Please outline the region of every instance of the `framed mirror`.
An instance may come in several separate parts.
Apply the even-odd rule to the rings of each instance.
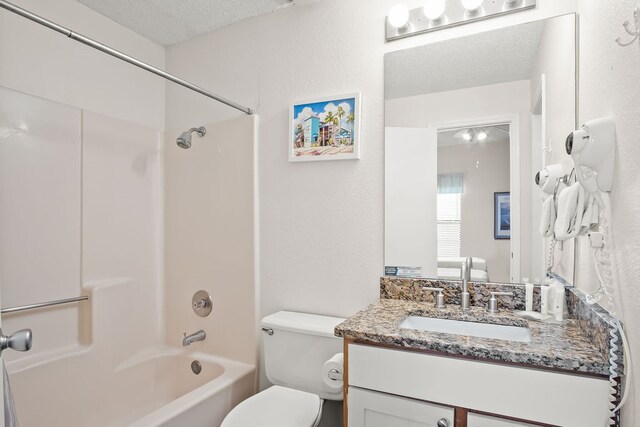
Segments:
[[[541,282],[549,273],[573,284],[575,243],[571,240],[556,244],[540,232],[543,202],[549,195],[542,192],[535,183],[534,174],[550,165],[559,164],[568,174],[573,166],[564,149],[565,138],[577,125],[576,15],[569,14],[389,53],[385,57],[385,275],[460,280],[462,264],[467,257],[472,257],[471,280],[482,282]]]

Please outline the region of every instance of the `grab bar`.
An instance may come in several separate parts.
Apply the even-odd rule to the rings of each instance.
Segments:
[[[83,294],[82,296],[71,298],[51,301],[21,306],[12,307],[4,308],[0,310],[0,314],[4,314],[34,309],[52,306],[76,302],[89,300],[89,296]]]

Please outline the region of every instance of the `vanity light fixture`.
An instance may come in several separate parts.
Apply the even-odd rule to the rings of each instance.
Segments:
[[[468,129],[463,133],[462,134],[462,138],[466,141],[471,141],[473,138],[472,130]]]
[[[488,137],[488,135],[484,129],[483,129],[476,133],[476,139],[481,142],[486,140]]]
[[[395,5],[389,12],[386,22],[386,38],[387,42],[442,29],[474,22],[508,14],[535,9],[538,0],[492,0],[488,1],[480,0],[424,0],[423,6],[415,9],[408,10],[406,6],[399,4]]]
[[[484,1],[485,0],[461,0],[462,5],[466,10],[470,12],[474,12],[478,10],[482,5]]]
[[[397,29],[405,28],[409,20],[409,10],[403,5],[399,5],[401,4],[395,6],[390,10],[388,18],[388,23],[393,27]]]
[[[445,11],[446,5],[445,0],[426,0],[423,10],[424,15],[429,19],[433,21],[438,21],[443,15]]]

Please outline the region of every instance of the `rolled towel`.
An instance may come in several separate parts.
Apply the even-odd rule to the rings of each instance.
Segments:
[[[556,240],[566,240],[578,236],[581,231],[583,217],[586,207],[586,199],[585,190],[579,182],[576,183],[562,190],[557,197],[557,214],[554,229]]]
[[[542,204],[542,212],[540,220],[539,233],[544,237],[552,237],[554,232],[554,227],[556,219],[556,211],[553,196],[549,196]]]

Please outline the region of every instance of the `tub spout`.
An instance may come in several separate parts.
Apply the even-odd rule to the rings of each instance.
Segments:
[[[188,346],[194,342],[201,341],[203,341],[206,337],[206,333],[204,330],[200,330],[188,336],[184,332],[183,345],[184,346]]]

